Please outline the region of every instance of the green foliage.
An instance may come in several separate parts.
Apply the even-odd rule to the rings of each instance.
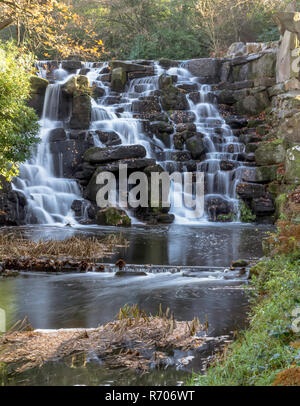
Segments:
[[[256,217],[252,212],[245,204],[241,199],[239,203],[240,213],[240,221],[246,223],[254,222],[256,218]]]
[[[30,155],[30,149],[38,140],[37,136],[38,128],[38,118],[33,109],[28,107],[26,103],[30,93],[30,82],[29,78],[32,73],[32,64],[33,60],[31,55],[22,54],[11,42],[6,45],[0,45],[0,174],[9,180],[18,173],[18,165],[26,160]]]
[[[207,376],[195,376],[192,384],[214,386],[252,386],[271,385],[279,372],[294,365],[300,366],[299,350],[290,344],[300,336],[292,330],[291,325],[295,318],[292,313],[295,308],[299,307],[300,287],[300,251],[292,256],[279,256],[257,265],[250,284],[249,294],[255,304],[251,312],[249,329],[243,333],[232,345],[224,356],[216,360],[214,364],[208,369]]]

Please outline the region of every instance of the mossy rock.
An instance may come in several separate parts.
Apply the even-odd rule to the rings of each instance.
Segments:
[[[262,166],[266,165],[279,164],[283,162],[284,162],[285,156],[285,150],[283,145],[281,141],[279,140],[275,140],[277,141],[269,142],[262,142],[256,150],[255,153],[255,158],[257,165],[261,165]]]
[[[34,75],[30,77],[31,91],[31,93],[37,94],[41,94],[45,93],[45,91],[48,85],[49,85],[49,81]]]
[[[285,169],[285,182],[289,184],[293,184],[298,185],[300,184],[300,146],[298,145],[287,150],[286,154]]]
[[[126,212],[118,208],[113,207],[109,207],[98,211],[96,215],[96,221],[98,225],[111,226],[115,226],[130,227],[131,225],[131,220],[126,213]]]
[[[123,68],[119,67],[112,70],[111,83],[111,90],[117,92],[124,92],[126,86],[127,80],[127,76],[125,71]]]
[[[265,183],[271,182],[277,179],[277,169],[278,169],[276,165],[273,165],[269,166],[265,166],[257,167],[256,170],[256,174],[255,178],[256,182],[260,182]]]

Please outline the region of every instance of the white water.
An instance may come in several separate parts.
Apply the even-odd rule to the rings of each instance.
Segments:
[[[109,83],[105,83],[105,75],[100,72],[109,65],[104,63],[94,67],[94,63],[86,63],[85,67],[88,71],[86,75],[92,85],[100,86],[104,91],[103,96],[92,102],[91,130],[113,131],[118,134],[123,145],[130,145],[139,144],[145,147],[148,158],[155,158],[165,170],[182,171],[177,162],[172,161],[170,156],[175,150],[173,142],[174,133],[170,135],[172,147],[168,148],[157,137],[149,138],[145,133],[142,120],[134,118],[133,105],[143,97],[153,96],[158,89],[158,80],[160,75],[165,72],[170,75],[176,75],[178,79],[176,85],[186,84],[195,86],[195,90],[199,95],[199,102],[195,103],[188,97],[189,109],[195,116],[196,131],[202,135],[206,151],[205,160],[199,163],[197,170],[205,173],[206,194],[205,200],[219,198],[228,202],[233,208],[234,212],[238,213],[238,201],[235,194],[236,185],[240,179],[242,165],[237,160],[238,154],[244,151],[244,147],[233,134],[232,130],[226,124],[214,104],[210,86],[198,83],[198,78],[192,76],[190,72],[184,68],[184,63],[178,68],[164,69],[155,61],[154,68],[155,75],[131,80],[125,92],[121,95],[111,92]],[[62,84],[71,77],[60,66],[54,73],[57,82],[48,86],[46,93],[40,133],[41,140],[34,159],[21,166],[20,176],[16,179],[14,187],[26,195],[28,206],[27,222],[43,224],[63,224],[76,223],[71,208],[73,201],[81,198],[79,188],[75,180],[54,177],[56,172],[62,173],[61,169],[53,167],[53,158],[50,151],[49,136],[52,129],[64,127],[64,123],[59,121],[59,102]],[[185,207],[177,208],[173,206],[170,211],[175,217],[175,222],[181,224],[195,224],[208,222],[207,212],[201,219],[195,217],[192,210]],[[104,147],[96,133],[91,132],[95,146]],[[232,164],[232,170],[225,171],[220,168],[221,161]],[[172,184],[173,200],[183,198]],[[39,73],[42,78],[46,76],[43,66],[44,62],[40,62],[39,67]],[[137,221],[131,216],[133,223]]]
[[[59,121],[59,103],[61,91],[61,85],[70,78],[65,71],[59,69],[53,73],[57,73],[59,80],[55,84],[51,84],[47,87],[42,117],[40,121],[40,135],[41,141],[37,148],[36,156],[21,166],[19,177],[15,179],[14,188],[24,193],[27,199],[27,223],[32,224],[72,224],[76,223],[71,207],[74,200],[81,199],[80,191],[76,181],[71,179],[57,178],[55,175],[55,169],[53,166],[53,157],[50,151],[49,136],[52,129],[63,127],[63,123]]]

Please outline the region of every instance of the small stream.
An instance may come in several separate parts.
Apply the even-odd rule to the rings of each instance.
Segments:
[[[178,320],[191,320],[196,316],[203,322],[208,319],[210,336],[232,335],[233,331],[245,328],[248,303],[241,281],[237,279],[227,280],[204,274],[193,277],[187,277],[180,273],[163,272],[144,276],[125,278],[116,278],[113,273],[61,274],[51,274],[24,273],[20,277],[0,280],[0,307],[6,310],[9,326],[26,316],[35,329],[84,328],[96,327],[100,324],[113,320],[120,308],[126,304],[139,304],[147,313],[156,314],[160,304],[165,310],[168,306]],[[228,267],[232,260],[243,258],[255,261],[262,256],[261,241],[271,227],[235,224],[216,225],[187,227],[176,225],[157,227],[134,227],[130,229],[123,229],[111,227],[99,228],[77,228],[37,226],[10,228],[4,231],[22,233],[25,237],[34,239],[43,238],[63,239],[74,234],[81,234],[102,236],[121,232],[131,245],[127,249],[122,249],[111,258],[107,258],[104,262],[112,263],[121,257],[129,264],[147,264]],[[111,371],[92,357],[87,360],[87,366],[83,367],[81,362],[75,367],[67,360],[57,363],[47,363],[43,368],[31,370],[10,378],[5,384],[33,385],[182,385],[191,375],[192,371],[200,371],[203,366],[203,362],[213,351],[214,347],[207,345],[198,354],[193,354],[194,358],[187,366],[178,365],[178,359],[188,354],[170,353],[170,368],[163,370],[154,370],[144,375],[134,372],[118,370]]]

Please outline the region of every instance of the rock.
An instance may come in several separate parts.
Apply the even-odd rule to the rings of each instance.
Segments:
[[[278,167],[276,165],[272,165],[270,166],[261,166],[256,168],[256,172],[255,181],[259,183],[267,183],[277,180],[277,171]]]
[[[209,216],[209,220],[212,221],[218,221],[218,216],[223,215],[227,215],[233,212],[233,206],[231,201],[227,200],[225,198],[218,196],[210,196],[205,199],[205,209],[207,212]]]
[[[226,57],[230,57],[231,58],[244,55],[246,54],[246,45],[242,42],[236,42],[232,44],[231,45],[226,53]]]
[[[148,71],[149,69],[149,67],[142,65],[133,63],[129,61],[125,61],[115,60],[110,62],[110,66],[112,71],[115,69],[119,69],[120,67],[126,74],[126,72],[130,72],[139,71],[139,72]]]
[[[172,123],[167,123],[163,121],[153,121],[155,122],[151,122],[149,127],[152,133],[156,134],[159,132],[171,134],[174,130],[172,125],[170,124]]]
[[[74,94],[73,98],[72,109],[71,119],[69,124],[71,129],[87,129],[90,127],[91,119],[91,99],[89,95],[84,93],[82,94]]]
[[[258,148],[260,144],[261,143],[254,142],[250,142],[252,143],[248,143],[245,148],[245,153],[249,154],[250,153],[255,153],[255,152]]]
[[[262,166],[266,165],[279,164],[283,162],[284,162],[285,156],[285,151],[283,146],[281,142],[275,141],[271,142],[262,142],[256,150],[255,153],[255,158],[257,165],[261,165]]]
[[[82,69],[83,65],[82,62],[73,60],[67,60],[62,62],[62,68],[70,73],[77,73],[75,72],[79,69]]]
[[[145,272],[141,271],[117,271],[116,273],[115,271],[115,276],[119,277],[142,276],[147,276],[149,275]]]
[[[241,198],[246,199],[258,198],[264,196],[265,194],[265,189],[264,185],[253,183],[239,183],[236,188],[236,192]]]
[[[144,114],[146,113],[161,112],[161,107],[158,101],[158,99],[150,100],[152,99],[140,100],[142,99],[133,101],[132,106],[132,112],[136,113],[140,113]]]
[[[225,118],[226,124],[230,126],[233,129],[240,129],[246,127],[248,123],[248,121],[247,119],[234,116],[230,116]]]
[[[221,161],[220,164],[220,169],[223,171],[230,171],[234,169],[235,167],[234,163],[230,161]]]
[[[101,143],[106,145],[107,146],[114,146],[119,145],[121,144],[121,140],[119,136],[116,132],[112,131],[107,131],[95,130],[94,132],[98,137]]]
[[[236,108],[239,114],[242,114],[257,115],[264,111],[270,104],[270,100],[267,91],[262,91],[245,97],[244,99],[238,101],[236,105]]]
[[[0,177],[0,226],[17,226],[26,224],[26,206],[27,202],[25,196],[22,192],[12,190],[12,186],[11,183],[7,182],[1,174]]]
[[[87,77],[82,75],[76,75],[78,76],[73,76],[66,82],[62,85],[62,92],[67,95],[69,96],[73,96],[77,92],[88,93],[89,89],[89,81]]]
[[[126,84],[127,80],[126,71],[121,67],[117,67],[119,68],[114,68],[112,69],[111,82],[111,90],[120,93],[125,91]]]
[[[276,66],[277,56],[275,52],[270,52],[264,54],[258,59],[251,61],[250,66],[249,79],[266,78],[275,78],[276,74]]]
[[[186,98],[186,95],[179,89],[172,85],[170,85],[162,89],[161,102],[162,107],[165,111],[174,110],[187,110],[189,107],[189,105]]]
[[[291,148],[287,150],[286,154],[285,167],[285,182],[289,184],[296,184],[296,185],[300,184],[300,147],[299,145]]]
[[[193,159],[200,159],[203,154],[205,151],[205,147],[202,139],[201,136],[197,135],[196,135],[192,137],[191,137],[186,140],[186,146],[187,150],[191,152],[191,155]]]
[[[249,262],[245,260],[241,259],[237,259],[239,260],[236,260],[231,263],[231,267],[236,268],[243,268],[249,266]]]
[[[104,96],[105,96],[106,92],[105,94],[105,89],[103,87],[99,86],[94,86],[93,91],[93,96],[95,99],[100,98]]]
[[[182,84],[178,84],[176,87],[179,89],[186,91],[187,93],[196,92],[198,91],[198,84],[196,83],[180,83]]]
[[[221,64],[221,60],[214,58],[203,58],[197,59],[190,60],[186,62],[184,67],[190,71],[192,75],[200,78],[205,83],[218,83],[220,80]]]
[[[285,140],[292,146],[295,144],[300,144],[300,112],[297,112],[290,117],[288,117],[283,120],[281,120],[278,130],[278,134],[281,138]]]
[[[173,78],[172,76],[165,73],[161,74],[158,81],[158,86],[160,90],[167,88],[173,84]]]
[[[52,130],[51,129],[48,140],[50,143],[54,142],[65,141],[67,140],[67,136],[65,130],[62,128],[57,128]]]
[[[176,124],[187,123],[191,123],[195,121],[196,117],[194,113],[190,111],[180,111],[176,110],[178,111],[173,111],[170,115],[171,120]]]
[[[168,69],[172,67],[178,67],[180,66],[180,62],[164,58],[162,58],[158,61],[160,65],[161,66],[166,69]]]
[[[96,164],[100,163],[109,162],[122,159],[139,158],[143,158],[146,156],[146,152],[145,148],[141,145],[130,145],[126,146],[122,146],[105,148],[95,147],[91,148],[84,153],[84,160],[91,163]]]
[[[236,99],[234,96],[234,92],[231,90],[224,89],[217,93],[217,103],[220,104],[230,105],[230,106],[235,104],[237,100]]]
[[[55,176],[62,176],[66,178],[72,178],[77,170],[78,166],[83,162],[83,155],[85,151],[93,145],[93,140],[88,137],[85,139],[78,137],[78,139],[71,139],[69,140],[52,142],[50,145],[50,151],[53,156],[53,165],[55,172]],[[62,167],[62,173],[59,172]]]
[[[194,133],[196,132],[196,125],[193,123],[180,123],[176,125],[176,131],[177,133],[181,133],[186,131]]]
[[[96,221],[98,225],[109,226],[120,226],[127,227],[131,226],[131,220],[128,216],[125,211],[118,208],[113,207],[109,207],[98,211],[96,215]]]
[[[39,117],[41,117],[43,112],[44,101],[46,89],[49,83],[48,80],[40,78],[41,77],[35,76],[31,76],[30,81],[31,87],[30,98],[27,102],[28,105],[34,109]]]
[[[254,214],[258,215],[259,216],[265,216],[273,214],[275,211],[275,207],[272,198],[267,196],[261,196],[263,197],[253,199],[251,204],[251,208]]]

